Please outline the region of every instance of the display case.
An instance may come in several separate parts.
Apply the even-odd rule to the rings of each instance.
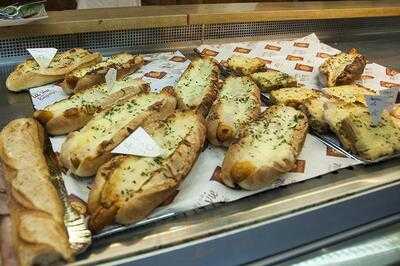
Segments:
[[[216,203],[181,213],[172,213],[135,225],[116,228],[110,232],[95,234],[90,248],[78,256],[73,265],[113,264],[164,265],[226,265],[246,263],[261,260],[267,264],[278,263],[325,246],[398,221],[400,209],[400,159],[394,159],[372,164],[352,166],[300,182],[255,194],[235,201]],[[39,47],[56,47],[61,50],[78,47],[99,51],[106,55],[121,51],[128,51],[139,53],[174,52],[178,50],[189,59],[197,57],[195,49],[205,44],[211,45],[266,40],[291,40],[315,33],[321,42],[340,50],[347,50],[356,46],[371,62],[396,69],[400,69],[400,4],[394,1],[364,2],[339,2],[262,3],[126,8],[49,12],[49,19],[22,26],[0,28],[0,120],[2,128],[11,119],[32,115],[33,108],[29,92],[16,93],[8,92],[5,86],[5,79],[13,68],[27,56],[26,48]]]

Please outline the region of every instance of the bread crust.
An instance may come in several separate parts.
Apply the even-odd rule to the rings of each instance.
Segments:
[[[331,57],[326,60],[320,67],[320,80],[323,85],[330,87],[340,85],[345,85],[352,84],[355,80],[360,79],[366,65],[366,58],[362,55],[355,48],[351,48],[347,53],[341,53],[337,55]],[[340,67],[344,69],[334,69]],[[339,59],[341,58],[346,58],[346,60]]]
[[[207,118],[207,138],[214,146],[223,146],[227,147],[238,138],[239,129],[257,117],[260,111],[261,102],[260,99],[260,91],[255,83],[248,77],[236,77],[230,76],[225,80],[219,95],[213,104]],[[244,110],[239,107],[246,105]],[[234,109],[224,110],[226,108],[230,108]]]
[[[50,64],[51,68],[44,69],[40,69],[39,66],[34,59],[28,59],[23,63],[17,66],[15,70],[11,72],[6,81],[6,87],[11,91],[21,91],[26,89],[51,83],[63,79],[65,75],[74,70],[80,68],[96,64],[101,60],[101,53],[92,53],[86,50],[79,48],[74,48],[62,53],[57,54]],[[71,55],[81,54],[83,56],[71,60]],[[55,65],[57,60],[60,64],[59,66]]]
[[[261,72],[257,72],[250,75],[250,76],[258,86],[262,92],[268,92],[279,89],[283,88],[292,87],[296,87],[298,84],[296,80],[296,79],[285,73],[275,70],[266,70],[268,71]]]
[[[242,76],[249,75],[262,70],[265,66],[265,61],[259,58],[252,58],[236,55],[231,56],[227,61],[228,68],[234,73],[239,76]],[[242,62],[242,64],[236,64],[235,61],[246,61],[248,62]]]
[[[104,89],[107,85],[106,84],[95,86],[82,92],[80,92],[68,98],[49,106],[42,110],[38,110],[34,112],[33,116],[45,126],[47,132],[52,135],[63,135],[82,128],[93,116],[97,112],[110,108],[114,103],[142,92],[149,92],[149,85],[142,80],[132,80],[126,82],[126,85],[119,90],[112,92],[107,89],[110,93],[105,97],[93,102],[90,105],[86,103],[74,104],[74,107],[66,108],[61,112],[52,110],[56,107],[66,102],[75,102],[80,97],[86,94]]]
[[[258,119],[249,125],[238,142],[231,145],[226,153],[221,170],[221,179],[224,184],[233,188],[237,186],[247,190],[257,190],[269,185],[277,179],[282,174],[291,170],[294,166],[297,158],[303,146],[307,133],[308,126],[307,117],[301,112],[287,106],[272,106],[261,114]],[[264,147],[268,147],[273,145],[272,140],[263,140],[260,142],[256,142],[258,133],[253,132],[253,127],[258,127],[260,123],[266,122],[268,128],[275,114],[279,113],[286,114],[284,113],[291,112],[289,118],[295,122],[294,126],[290,121],[290,124],[293,128],[288,129],[291,133],[291,137],[286,146],[279,150],[279,154],[269,150],[269,148],[263,151]],[[257,157],[257,153],[266,156],[268,152],[272,152],[273,156],[261,157]],[[248,152],[254,151],[253,156]],[[263,147],[263,143],[269,143]],[[282,144],[280,142],[277,147]]]
[[[90,228],[96,232],[105,226],[114,222],[122,224],[128,224],[136,222],[145,218],[157,207],[167,199],[174,193],[184,178],[189,172],[198,156],[204,143],[206,129],[204,123],[204,117],[191,111],[181,113],[179,112],[172,115],[164,122],[156,122],[144,128],[151,135],[160,132],[164,134],[162,123],[168,124],[174,119],[184,119],[183,116],[192,116],[193,118],[189,118],[193,127],[177,145],[173,152],[167,157],[163,157],[157,166],[151,170],[140,188],[137,188],[130,198],[125,199],[126,194],[117,193],[117,195],[111,196],[118,189],[114,188],[116,180],[123,178],[119,171],[128,165],[133,168],[141,167],[140,171],[131,173],[129,176],[125,175],[124,178],[129,178],[130,182],[141,182],[142,175],[147,174],[146,169],[144,165],[150,165],[158,159],[153,159],[128,155],[117,156],[102,166],[96,175],[94,185],[89,196],[88,208],[91,215],[89,222]],[[163,138],[166,135],[159,135]],[[159,143],[163,141],[158,139]],[[135,175],[141,171],[139,175]]]
[[[120,123],[125,123],[121,128],[114,132],[109,137],[107,134],[106,140],[98,144],[93,144],[89,142],[79,143],[80,138],[88,134],[93,126],[99,121],[122,106],[128,106],[131,101],[135,101],[141,97],[146,97],[151,93],[141,93],[125,100],[121,103],[99,113],[85,126],[79,131],[72,132],[68,135],[67,139],[63,144],[61,150],[61,161],[64,167],[71,170],[72,173],[78,176],[90,176],[94,175],[100,166],[112,157],[111,151],[117,146],[138,127],[148,124],[152,122],[164,119],[174,111],[176,106],[176,99],[171,90],[165,90],[158,94],[152,93],[158,97],[154,104],[146,106],[144,110],[137,113],[118,118]],[[100,128],[100,130],[112,130],[108,128]]]
[[[82,68],[78,71],[74,71],[65,76],[65,78],[61,85],[65,93],[69,94],[78,92],[86,89],[98,84],[105,82],[105,76],[109,69],[113,68],[117,70],[117,75],[116,79],[120,80],[139,69],[143,65],[144,61],[143,57],[137,55],[133,55],[126,53],[119,53],[121,54],[116,54],[106,61],[102,63],[99,61],[96,65],[87,67],[88,68],[82,69]],[[120,57],[126,57],[131,58],[122,62],[124,63],[116,62],[112,62]],[[83,75],[78,72],[86,72]]]
[[[43,154],[44,132],[40,124],[33,119],[27,118],[22,118],[10,122],[0,133],[0,154],[2,169],[8,189],[9,205],[12,229],[12,243],[20,265],[49,264],[61,261],[72,261],[72,251],[69,246],[68,236],[64,224],[64,210],[56,189],[51,182],[46,161]]]
[[[212,104],[216,98],[218,93],[219,88],[218,84],[219,74],[219,70],[218,66],[215,61],[211,58],[198,58],[192,61],[192,62],[184,72],[181,77],[176,86],[176,92],[178,103],[178,108],[183,111],[190,110],[196,110],[205,117],[206,117]],[[206,76],[202,77],[203,82],[206,83],[204,86],[200,85],[201,86],[194,89],[200,91],[199,95],[195,97],[188,97],[184,94],[190,94],[194,91],[190,86],[194,84],[191,79],[200,75],[199,71],[196,66],[202,64],[207,65],[207,71]]]

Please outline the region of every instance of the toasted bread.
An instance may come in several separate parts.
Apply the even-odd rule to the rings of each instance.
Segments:
[[[230,146],[225,156],[221,171],[221,181],[228,186],[233,187],[237,186],[249,190],[253,190],[260,189],[270,184],[274,181],[282,174],[291,170],[295,165],[297,157],[302,149],[307,134],[308,124],[306,115],[292,107],[276,105],[269,108],[260,115],[258,119],[249,125],[242,133],[240,140]]]
[[[236,74],[240,76],[247,75],[257,72],[263,69],[265,65],[265,62],[261,59],[257,58],[253,58],[239,55],[232,55],[227,61],[228,68]]]
[[[220,146],[227,146],[237,139],[239,131],[243,126],[253,119],[256,118],[260,111],[260,92],[256,84],[249,77],[228,77],[224,82],[216,101],[214,102],[207,119],[207,138],[213,145]]]
[[[145,92],[149,90],[149,87],[143,80],[127,78],[117,81],[113,85],[111,89],[105,84],[96,85],[90,88],[75,94],[66,99],[60,101],[48,106],[42,110],[35,111],[33,116],[44,125],[48,133],[54,135],[62,135],[79,129],[85,125],[93,116],[95,112],[109,108],[116,102],[121,100],[121,99],[130,97],[141,92]]]
[[[304,87],[295,87],[293,88],[285,88],[274,91],[271,91],[271,99],[272,103],[277,104],[289,106],[296,108],[299,108],[302,103],[308,99],[313,98],[320,97],[321,93],[315,90]]]
[[[197,110],[205,116],[206,116],[210,108],[218,93],[218,87],[219,69],[216,63],[210,57],[205,59],[197,59],[192,62],[182,75],[175,87],[175,91],[178,99],[178,107],[182,110],[188,110],[193,109]]]
[[[186,112],[176,112],[166,120],[148,125],[145,129],[162,148],[166,152],[160,157],[153,158],[128,155],[117,156],[102,166],[97,173],[94,185],[89,196],[89,210],[91,214],[89,225],[92,230],[97,231],[114,221],[123,224],[130,224],[145,218],[158,206],[174,193],[181,182],[190,170],[202,148],[205,138],[204,118],[192,111]]]
[[[143,57],[137,55],[133,55],[128,53],[121,53],[110,56],[110,58],[103,62],[98,63],[95,65],[82,68],[73,71],[65,76],[65,78],[61,86],[66,94],[75,93],[84,90],[98,84],[105,82],[105,76],[109,69],[113,68],[117,70],[117,75],[116,79],[119,80],[124,78],[128,75],[134,72],[138,69],[143,65],[144,61]]]
[[[267,70],[269,71],[261,72],[257,72],[250,75],[250,76],[256,83],[259,87],[262,92],[269,92],[273,90],[290,87],[296,87],[297,83],[296,79],[285,73],[275,70]]]
[[[354,104],[358,105],[359,104],[363,106],[366,106],[365,95],[375,95],[376,93],[371,90],[368,89],[358,85],[345,85],[341,86],[329,87],[322,89],[323,93],[327,96],[332,97],[345,103]]]
[[[101,61],[101,53],[93,53],[87,50],[79,48],[75,48],[64,52],[58,53],[55,55],[48,68],[42,70],[34,59],[28,59],[23,63],[17,66],[15,70],[9,75],[6,81],[6,87],[11,91],[18,91],[51,83],[63,79],[65,75],[76,69],[94,65]]]
[[[363,158],[369,160],[374,160],[386,155],[390,155],[396,152],[400,151],[400,128],[395,125],[387,111],[383,111],[380,123],[377,126],[373,125],[370,115],[367,108],[359,108],[354,110],[346,117],[342,121],[340,129],[340,134],[344,135],[352,144],[353,150]]]
[[[74,258],[69,244],[68,237],[64,224],[64,209],[56,189],[52,184],[43,149],[44,141],[44,131],[38,122],[30,118],[22,118],[10,122],[0,133],[0,155],[2,167],[2,172],[8,188],[8,202],[11,220],[12,245],[20,265],[53,265],[61,262],[70,261]]]
[[[91,176],[95,174],[99,166],[104,163],[112,157],[111,151],[117,146],[138,127],[156,121],[164,119],[174,111],[176,106],[176,100],[171,90],[164,90],[160,93],[142,93],[133,96],[114,106],[95,115],[82,129],[69,134],[61,149],[61,161],[65,168],[70,169],[73,174],[80,176]]]
[[[357,50],[353,48],[346,53],[340,53],[327,59],[320,67],[320,80],[323,85],[329,87],[340,85],[344,85],[351,84],[356,80],[360,79],[366,65],[366,60],[364,56],[360,54]]]

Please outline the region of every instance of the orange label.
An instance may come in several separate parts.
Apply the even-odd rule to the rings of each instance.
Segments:
[[[205,48],[201,53],[201,56],[207,57],[208,56],[214,57],[214,56],[218,55],[219,52],[215,51]]]
[[[342,153],[333,148],[329,147],[327,147],[326,150],[326,154],[327,156],[338,157],[345,157],[343,158],[347,157]]]
[[[376,77],[368,75],[363,75],[362,74],[361,79],[366,80],[374,79]]]
[[[263,62],[265,63],[263,64],[270,64],[273,62],[270,60],[264,59],[262,58],[256,57],[257,59],[262,61]]]
[[[234,50],[234,52],[242,53],[247,54],[252,50],[250,49],[238,47],[237,46]]]
[[[267,44],[264,48],[268,50],[279,51],[281,50],[281,47],[277,46],[275,46]]]
[[[185,62],[187,59],[185,57],[181,56],[172,56],[174,57],[170,58],[170,61],[179,62]]]
[[[320,52],[318,52],[316,56],[320,58],[325,58],[323,59],[331,57],[331,55],[326,53]]]
[[[291,55],[288,55],[286,58],[286,60],[291,61],[302,61],[303,59],[303,57]]]
[[[296,70],[298,70],[306,72],[311,72],[313,71],[313,67],[308,65],[297,63],[295,67]]]
[[[383,87],[390,88],[400,88],[400,84],[383,81],[380,81],[380,85]]]
[[[219,182],[221,182],[220,176],[221,172],[221,167],[219,166],[217,166],[214,171],[210,179],[211,180]]]
[[[161,79],[168,73],[164,72],[151,71],[147,73],[144,76],[146,77],[158,79]]]
[[[305,169],[306,161],[304,160],[296,160],[296,164],[295,165],[290,172],[303,173],[304,173]]]
[[[309,43],[305,43],[295,42],[293,45],[293,46],[303,48],[308,48],[309,47]]]
[[[394,69],[390,68],[386,68],[386,75],[390,76],[394,76],[400,73],[400,72]]]

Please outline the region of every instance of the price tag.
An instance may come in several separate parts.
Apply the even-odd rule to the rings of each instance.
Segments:
[[[387,102],[387,107],[389,107],[395,103],[396,101],[399,89],[397,88],[392,88],[388,89],[382,90],[379,92],[379,95],[385,97]]]
[[[380,122],[382,113],[384,109],[387,105],[387,97],[376,95],[370,96],[372,95],[370,95],[365,96],[365,97],[368,107],[369,112],[371,116],[372,121],[375,126],[379,124]]]
[[[141,126],[136,130],[127,138],[111,152],[113,153],[127,154],[145,157],[156,157],[161,156],[164,152],[163,150],[145,130]]]
[[[117,74],[117,70],[113,68],[110,68],[106,74],[105,77],[106,83],[108,88],[111,89],[112,89],[113,86],[116,80]]]
[[[52,60],[56,54],[57,53],[57,49],[55,48],[29,48],[31,49],[27,49],[28,51],[39,65],[42,68],[47,68]]]

